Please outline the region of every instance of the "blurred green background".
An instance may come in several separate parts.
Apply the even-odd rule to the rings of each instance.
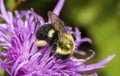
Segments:
[[[85,51],[88,51],[88,48],[90,49],[92,49],[96,52],[96,56],[89,62],[91,63],[99,61],[105,58],[110,55],[115,54],[116,54],[116,57],[109,63],[104,68],[97,70],[99,76],[119,76],[120,74],[119,69],[120,71],[120,64],[119,66],[120,60],[120,22],[120,0],[66,0],[65,4],[62,11],[61,10],[60,18],[68,25],[74,27],[78,26],[82,33],[82,37],[86,37],[86,36],[92,39],[93,43],[92,45],[86,43],[81,45],[80,49],[84,49],[84,47],[87,48]],[[21,5],[16,9],[19,10],[29,10],[32,8],[33,8],[35,12],[36,12],[42,16],[47,20],[47,13],[48,11],[53,9],[55,6],[58,0],[24,0]],[[13,7],[13,6],[16,2],[16,0],[5,0],[5,2],[7,10],[8,10]]]

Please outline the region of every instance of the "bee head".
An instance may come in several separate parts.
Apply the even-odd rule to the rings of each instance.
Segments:
[[[65,33],[62,38],[58,41],[57,46],[58,46],[56,51],[57,53],[65,55],[72,54],[74,49],[74,41],[72,35]]]

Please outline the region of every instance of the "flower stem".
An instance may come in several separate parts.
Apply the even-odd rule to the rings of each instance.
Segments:
[[[12,12],[16,11],[14,10],[17,9],[17,7],[21,4],[23,0],[17,0],[16,4],[8,11]]]

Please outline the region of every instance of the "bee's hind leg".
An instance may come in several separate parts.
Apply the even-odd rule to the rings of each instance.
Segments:
[[[56,43],[53,43],[51,46],[51,51],[49,55],[51,57],[54,53],[55,55],[56,47]]]

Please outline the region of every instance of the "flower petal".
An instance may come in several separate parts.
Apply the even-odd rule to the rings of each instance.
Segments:
[[[103,60],[99,62],[92,64],[87,65],[83,65],[78,68],[80,70],[78,71],[84,72],[85,71],[89,71],[93,70],[104,67],[104,65],[108,63],[110,61],[116,56],[114,55],[112,55]]]

